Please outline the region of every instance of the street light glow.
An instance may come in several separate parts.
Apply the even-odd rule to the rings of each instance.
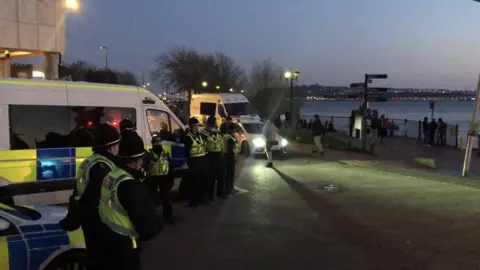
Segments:
[[[242,90],[240,90],[241,93],[245,93],[244,92],[243,88]]]
[[[79,6],[79,4],[77,0],[65,0],[65,7],[68,9],[74,10],[78,10]]]
[[[219,87],[218,85],[214,87],[218,90],[220,89],[220,86]]]
[[[229,91],[232,92],[233,92],[233,88],[230,88]]]
[[[290,79],[292,76],[292,72],[288,71],[287,70],[284,74],[285,78]]]
[[[204,82],[203,80],[202,85],[205,89],[208,85],[209,84],[205,81]]]

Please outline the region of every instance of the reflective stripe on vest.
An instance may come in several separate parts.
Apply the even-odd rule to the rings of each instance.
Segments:
[[[153,155],[154,161],[153,165],[151,169],[150,174],[153,176],[160,176],[167,175],[169,172],[169,167],[168,154],[164,151],[159,155],[157,155],[153,150],[149,152]]]
[[[234,148],[234,152],[235,154],[238,153],[240,148],[239,145],[236,140],[233,136],[229,134],[225,134],[224,137],[224,144],[223,151],[224,153],[228,153],[228,140],[233,140],[235,144]]]
[[[193,142],[190,151],[190,157],[201,157],[206,155],[206,151],[204,142],[201,136],[197,136],[191,133],[187,134],[187,136],[189,136]]]
[[[108,166],[112,171],[116,167],[114,163],[110,160],[102,155],[98,154],[93,154],[82,162],[78,169],[77,176],[76,185],[77,195],[75,196],[75,200],[80,200],[88,184],[89,180],[89,174],[92,167],[100,162],[102,162]]]
[[[209,132],[205,130],[204,129],[203,134],[208,137],[206,141],[206,145],[208,153],[209,152],[221,152],[223,149],[223,139],[221,135],[218,132],[212,133]]]
[[[138,235],[128,215],[128,214],[119,201],[117,191],[119,184],[124,181],[131,181],[135,179],[125,171],[119,168],[116,168],[104,178],[101,191],[101,199],[99,205],[99,212],[102,222],[107,225],[110,229],[119,234],[130,237],[133,239],[139,236]],[[137,244],[134,240],[134,247]]]

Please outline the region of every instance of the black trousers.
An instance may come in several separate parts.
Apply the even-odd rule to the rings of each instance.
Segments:
[[[102,259],[99,255],[101,246],[98,239],[101,239],[101,233],[95,228],[91,226],[85,225],[81,227],[84,235],[86,249],[88,260],[88,270],[102,270],[101,263]]]
[[[223,154],[220,152],[210,152],[207,156],[209,163],[209,177],[207,180],[207,197],[212,200],[215,195],[215,190],[217,196],[221,196],[225,195],[225,167],[223,159]]]
[[[165,176],[151,176],[144,180],[144,184],[147,186],[150,191],[151,197],[153,202],[156,207],[161,204],[163,211],[163,215],[166,219],[172,217],[173,213],[173,209],[171,201],[170,192],[172,187],[174,183],[173,184],[174,179],[167,175]]]
[[[195,157],[188,160],[189,171],[188,172],[188,195],[190,204],[195,204],[205,199],[207,189],[208,185],[208,181],[209,175],[208,176],[209,168],[208,160],[205,155],[204,157]]]
[[[232,194],[234,190],[234,185],[235,169],[235,165],[236,161],[234,156],[225,155],[224,159],[225,161],[226,176],[225,185],[226,190],[227,194]]]

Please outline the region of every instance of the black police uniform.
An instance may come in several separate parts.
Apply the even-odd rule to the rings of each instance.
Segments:
[[[229,196],[233,193],[234,189],[235,165],[236,165],[236,153],[235,151],[236,147],[236,143],[235,139],[228,139],[224,141],[225,146],[224,161],[225,159],[226,181],[225,179],[226,192]],[[236,129],[234,124],[230,123],[227,127],[227,133],[233,137],[233,133],[234,133]]]
[[[155,157],[155,156],[159,157],[165,154],[169,155],[164,150],[161,144],[162,139],[161,135],[157,135],[152,138],[152,149],[148,152],[148,156],[147,163],[145,167],[147,174],[147,176],[144,182],[150,190],[154,204],[158,206],[158,200],[162,206],[163,210],[163,216],[166,223],[172,224],[174,223],[173,214],[173,209],[170,196],[170,192],[174,184],[173,169],[172,164],[170,161],[170,157],[166,158],[169,164],[168,170],[168,174],[164,175],[152,175],[152,169],[155,163],[159,161]]]
[[[161,217],[157,214],[154,206],[150,198],[148,189],[138,180],[143,176],[138,168],[132,168],[127,165],[129,162],[137,160],[145,154],[143,141],[135,132],[125,133],[120,142],[120,146],[118,155],[121,160],[118,167],[122,169],[135,178],[135,180],[124,181],[119,184],[117,188],[117,194],[118,200],[126,212],[135,229],[139,236],[136,241],[146,241],[151,239],[157,235],[162,229],[162,222]],[[102,260],[102,269],[111,270],[137,270],[141,269],[139,249],[133,246],[131,238],[117,233],[104,225],[104,231],[101,237],[102,248],[99,253]]]
[[[219,197],[226,198],[225,185],[225,167],[223,159],[223,137],[217,129],[216,124],[216,119],[214,116],[210,116],[207,120],[207,127],[201,132],[208,146],[208,140],[217,141],[215,140],[220,139],[222,143],[221,145],[222,147],[216,151],[213,151],[207,147],[207,157],[209,164],[209,177],[206,184],[205,188],[208,199],[212,201],[214,197],[215,193],[215,186],[216,188],[216,195]]]
[[[231,124],[232,119],[229,115],[226,119],[227,120],[223,122],[220,127],[220,132],[223,134],[225,134],[229,131],[227,131],[230,124]]]
[[[83,231],[87,253],[89,260],[89,269],[102,269],[97,265],[101,259],[97,256],[99,245],[98,240],[102,230],[98,228],[104,226],[100,219],[98,211],[98,206],[100,198],[100,192],[103,179],[111,170],[109,166],[103,162],[97,162],[88,170],[89,179],[88,183],[80,199],[76,201],[77,192],[76,187],[71,198],[67,215],[60,223],[61,228],[67,231],[72,231],[77,229],[81,226]],[[117,159],[108,149],[112,146],[119,143],[120,139],[119,133],[114,127],[107,124],[101,124],[96,128],[95,145],[92,149],[94,154],[101,155],[112,162],[117,163]]]
[[[185,148],[188,168],[187,183],[189,206],[195,208],[199,203],[206,204],[205,195],[206,195],[202,187],[208,180],[208,161],[205,155],[205,148],[204,151],[204,156],[192,156],[192,146],[195,145],[203,144],[203,139],[199,132],[194,134],[192,131],[193,127],[200,124],[196,118],[190,118],[189,121],[190,131],[185,135],[183,140]]]

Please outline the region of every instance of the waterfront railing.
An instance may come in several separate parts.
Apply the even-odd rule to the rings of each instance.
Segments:
[[[422,140],[424,135],[422,125],[422,121],[403,119],[389,119],[387,134],[387,136],[400,136]],[[458,124],[454,125],[447,124],[443,131],[444,137],[440,138],[436,135],[435,140],[438,144],[452,147],[463,148],[466,142],[467,134],[467,130],[460,130]],[[348,116],[332,116],[320,115],[319,117],[323,124],[327,122],[332,123],[335,130],[341,132],[345,132],[351,135],[351,118]],[[309,120],[313,120],[314,116],[312,115],[302,115],[301,119],[307,121],[307,128]],[[478,148],[479,141],[475,138],[474,147]]]

